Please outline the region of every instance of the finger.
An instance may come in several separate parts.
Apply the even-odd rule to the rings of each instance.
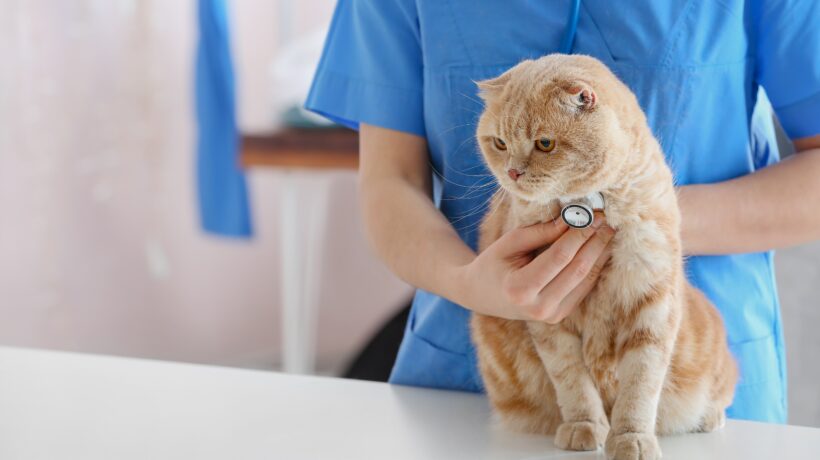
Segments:
[[[530,252],[543,247],[554,242],[563,234],[567,231],[568,225],[561,219],[555,219],[555,220],[518,228],[506,233],[497,242],[499,249],[505,254],[512,254]]]
[[[602,227],[584,244],[575,257],[538,295],[541,302],[554,301],[560,299],[559,306],[577,288],[582,289],[574,295],[587,294],[582,291],[586,286],[581,287],[584,283],[593,286],[595,281],[600,274],[600,270],[604,265],[598,265],[600,257],[605,251],[614,234],[613,230],[608,227]],[[566,310],[573,306],[570,302],[566,302],[563,306],[556,310],[556,315],[565,314],[559,318],[555,317],[551,319],[558,321],[568,314]]]
[[[576,286],[560,303],[554,314],[554,322],[559,322],[573,312],[587,296],[595,286],[606,263],[611,258],[611,247],[609,245],[599,256],[590,272],[581,283]]]
[[[602,217],[594,220],[593,228],[579,229],[570,229],[554,242],[550,247],[540,254],[528,264],[520,269],[515,274],[520,284],[530,286],[538,292],[555,278],[564,269],[571,263],[580,249],[595,232],[595,227],[603,225],[606,220]]]

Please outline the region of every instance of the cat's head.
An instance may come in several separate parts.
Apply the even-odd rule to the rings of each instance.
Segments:
[[[536,60],[523,61],[499,77],[477,83],[486,107],[478,122],[477,139],[488,166],[504,189],[527,201],[546,202],[559,198],[575,198],[606,189],[614,181],[630,141],[623,130],[613,107],[624,87],[602,63],[590,57],[553,54]]]

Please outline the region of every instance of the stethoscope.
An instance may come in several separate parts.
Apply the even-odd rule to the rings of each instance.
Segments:
[[[603,212],[605,205],[604,197],[601,193],[597,192],[578,200],[561,201],[562,208],[561,213],[562,220],[571,227],[576,228],[585,228],[591,226],[594,220],[594,211],[598,210]],[[563,37],[560,49],[563,54],[571,54],[579,20],[580,4],[580,0],[573,0]]]
[[[571,227],[576,228],[585,228],[591,226],[594,220],[594,211],[603,211],[605,208],[605,201],[603,195],[599,192],[594,192],[580,199],[564,200],[559,200],[562,207],[561,214],[561,219]]]
[[[572,48],[576,34],[579,20],[580,6],[581,0],[572,0],[572,4],[567,21],[567,26],[565,29],[560,48],[560,52],[564,54],[572,54]]]

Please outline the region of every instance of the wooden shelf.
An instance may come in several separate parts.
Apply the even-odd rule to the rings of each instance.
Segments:
[[[268,135],[253,135],[241,136],[241,163],[244,168],[266,167],[321,169],[358,169],[358,133],[349,129],[341,128],[313,129],[290,128]]]

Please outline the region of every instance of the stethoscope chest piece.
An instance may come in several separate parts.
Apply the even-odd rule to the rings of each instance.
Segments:
[[[594,217],[593,210],[587,205],[578,203],[574,203],[563,207],[561,214],[562,219],[571,227],[578,228],[586,228],[592,224]]]
[[[561,202],[562,206],[561,216],[564,222],[571,227],[576,228],[586,228],[593,224],[594,218],[594,210],[604,210],[604,199],[602,193],[596,192],[585,197],[579,200],[571,200],[567,202]]]

